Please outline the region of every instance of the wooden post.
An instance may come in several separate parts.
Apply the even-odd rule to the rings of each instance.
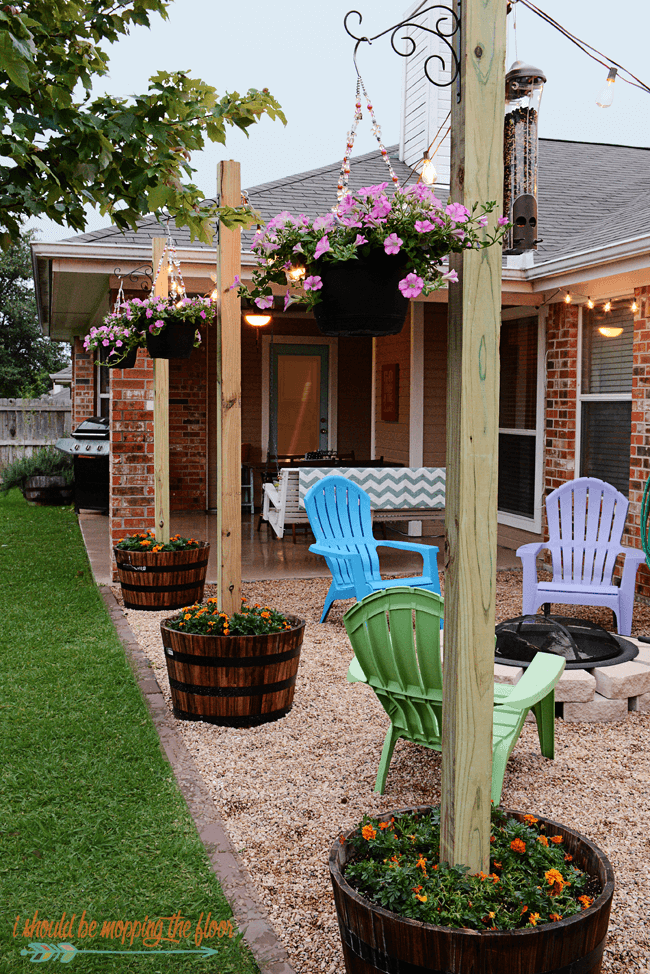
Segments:
[[[154,404],[154,472],[155,494],[155,535],[157,542],[168,543],[170,535],[169,453],[169,360],[158,358],[153,360]],[[165,252],[166,242],[165,237],[154,237],[152,241],[152,268],[155,276],[160,261]],[[168,294],[168,277],[165,262],[155,282],[154,296],[167,298]]]
[[[218,607],[229,614],[239,610],[241,605],[241,303],[236,291],[228,289],[241,269],[241,251],[240,230],[228,230],[221,226],[219,230],[217,279],[218,297],[216,332],[217,345],[216,354],[217,401],[220,404],[217,450],[217,533],[219,541]],[[241,200],[240,163],[230,160],[220,162],[218,170],[218,189],[220,205],[240,206]]]
[[[496,582],[499,370],[499,345],[502,249],[498,245],[451,260],[461,279],[450,291],[448,337],[446,558],[441,833],[440,860],[468,866],[471,872],[489,871],[495,598]],[[462,18],[461,37],[461,101],[456,104],[456,93],[452,88],[452,200],[468,204],[477,201],[498,200],[500,216],[503,190],[503,138],[506,5],[500,0],[464,0],[455,7]]]

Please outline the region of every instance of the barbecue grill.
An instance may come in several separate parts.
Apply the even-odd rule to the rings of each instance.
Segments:
[[[80,423],[70,437],[60,439],[55,443],[56,448],[73,456],[75,496],[75,512],[81,509],[99,511],[107,513],[109,506],[109,457],[110,453],[109,432],[109,419],[104,417],[90,417]]]
[[[544,614],[523,616],[500,623],[495,630],[497,636],[495,658],[496,662],[525,668],[530,664],[538,651],[563,656],[566,660],[566,669],[587,669],[613,665],[631,660],[638,655],[638,648],[632,643],[609,632],[597,624],[588,620]]]

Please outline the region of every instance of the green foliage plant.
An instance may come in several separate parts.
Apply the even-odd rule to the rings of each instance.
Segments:
[[[64,453],[52,446],[42,448],[29,455],[17,458],[0,472],[0,493],[6,494],[14,487],[22,488],[24,481],[29,478],[39,476],[62,476],[66,484],[72,483],[74,478],[73,467],[73,456]]]
[[[154,530],[148,530],[144,532],[135,533],[120,540],[114,547],[119,550],[136,551],[169,552],[199,548],[201,542],[194,539],[188,539],[178,535],[172,536],[168,542],[164,543],[156,541]]]
[[[181,610],[178,616],[166,621],[167,627],[182,632],[203,635],[228,636],[240,636],[273,634],[291,629],[293,624],[285,615],[273,609],[256,604],[252,606],[242,599],[241,611],[230,616],[218,609],[218,599],[212,598],[203,603],[197,603]]]
[[[561,836],[548,834],[545,825],[532,815],[525,815],[523,823],[507,815],[500,809],[492,809],[490,872],[470,875],[466,866],[439,863],[440,813],[438,807],[426,812],[409,812],[384,821],[366,816],[349,840],[356,853],[345,869],[345,878],[358,892],[372,902],[402,916],[439,926],[485,930],[512,930],[556,922],[589,907],[600,890],[594,888],[594,879],[578,868],[567,851]]]
[[[168,0],[24,0],[0,8],[0,185],[0,243],[4,249],[19,238],[23,219],[43,216],[79,232],[85,230],[88,205],[95,206],[121,229],[135,228],[138,218],[166,207],[178,226],[188,226],[192,238],[211,243],[216,218],[228,227],[247,226],[257,216],[246,207],[227,207],[205,202],[205,195],[192,181],[191,152],[203,149],[207,141],[224,144],[228,125],[245,132],[264,115],[287,124],[279,104],[267,89],[219,95],[215,88],[183,71],[159,72],[150,79],[147,92],[127,99],[103,95],[91,97],[93,85],[110,70],[106,48],[137,26],[149,27],[152,13],[167,18]]]

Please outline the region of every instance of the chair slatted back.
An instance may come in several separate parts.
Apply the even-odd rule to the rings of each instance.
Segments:
[[[380,578],[379,562],[374,545],[369,546],[367,542],[374,542],[370,501],[365,491],[344,477],[333,475],[320,480],[312,486],[305,496],[304,503],[313,534],[319,544],[331,544],[339,551],[355,552],[361,556],[365,575],[375,580]],[[328,559],[328,565],[336,582],[342,585],[351,585],[353,580],[348,564],[341,559]]]
[[[554,579],[594,586],[610,585],[617,555],[622,551],[621,543],[629,502],[616,488],[596,478],[581,478],[568,482],[551,493],[546,500],[549,542],[552,553]]]
[[[384,709],[395,725],[406,730],[410,739],[432,745],[441,736],[442,690],[442,674],[440,650],[440,620],[443,614],[443,599],[438,594],[422,589],[400,586],[369,595],[350,609],[343,620],[357,660]]]

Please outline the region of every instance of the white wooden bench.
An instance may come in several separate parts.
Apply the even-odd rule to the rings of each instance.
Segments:
[[[269,523],[278,537],[283,538],[285,526],[291,524],[294,543],[296,526],[309,526],[304,504],[304,496],[313,484],[327,475],[343,476],[362,487],[370,497],[373,521],[419,521],[443,518],[445,503],[445,468],[347,467],[282,468],[277,484],[264,484],[264,496],[262,518]]]

